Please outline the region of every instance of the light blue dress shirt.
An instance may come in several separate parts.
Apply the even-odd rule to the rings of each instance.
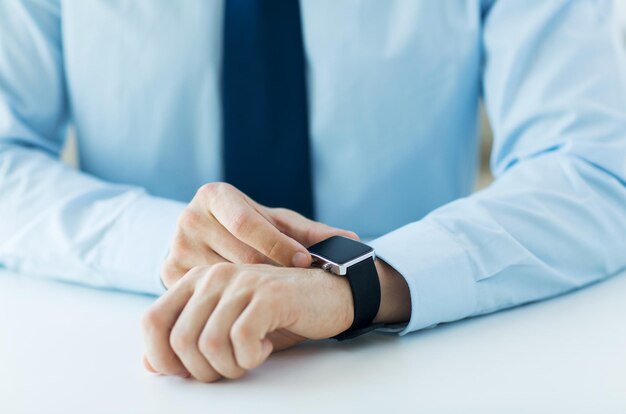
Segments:
[[[302,0],[302,8],[308,71],[314,186],[317,220],[355,231],[370,240],[379,255],[405,276],[411,292],[412,316],[405,332],[558,295],[613,275],[626,267],[626,62],[610,2],[601,0],[394,0]],[[5,0],[0,2],[0,264],[19,272],[104,287],[160,293],[158,270],[165,256],[179,214],[201,184],[222,179],[219,88],[223,4],[219,1],[113,0]],[[490,165],[497,180],[490,187],[471,196],[477,165],[477,114],[482,96],[496,136]],[[58,161],[69,124],[76,130],[80,160],[79,171]]]

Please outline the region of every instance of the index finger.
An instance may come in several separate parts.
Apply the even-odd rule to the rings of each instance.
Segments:
[[[273,349],[272,342],[266,337],[274,323],[275,316],[268,307],[263,306],[262,302],[254,301],[246,307],[232,327],[231,332],[231,338],[233,347],[233,351],[238,365],[247,370],[254,369],[267,359]]]
[[[309,267],[312,259],[305,247],[295,240],[281,232],[257,210],[246,201],[244,197],[236,196],[235,198],[229,197],[217,197],[210,201],[212,214],[226,229],[238,239],[255,249],[270,259],[284,266]]]

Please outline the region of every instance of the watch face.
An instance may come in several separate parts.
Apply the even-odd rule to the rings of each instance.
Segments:
[[[351,239],[339,236],[333,236],[314,245],[308,249],[310,253],[324,258],[332,262],[339,264],[343,264],[370,253],[374,250],[369,246]]]

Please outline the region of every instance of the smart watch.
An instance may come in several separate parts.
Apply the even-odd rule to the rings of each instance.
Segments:
[[[313,259],[312,266],[319,267],[324,270],[348,279],[352,292],[354,307],[354,320],[349,329],[334,338],[340,340],[349,339],[361,335],[374,329],[380,325],[373,325],[372,322],[378,312],[381,299],[380,283],[375,265],[375,254],[374,249],[363,243],[341,236],[333,236],[309,247],[309,251]]]

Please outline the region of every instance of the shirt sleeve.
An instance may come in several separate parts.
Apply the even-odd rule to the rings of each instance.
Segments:
[[[527,0],[498,0],[485,10],[483,18],[483,98],[496,136],[490,165],[497,180],[487,189],[439,208],[418,222],[407,225],[372,242],[377,254],[405,277],[411,293],[412,315],[404,333],[446,322],[491,312],[558,295],[607,278],[626,268],[626,98],[626,61],[610,1],[570,0],[536,1],[529,5]]]
[[[180,203],[151,196],[140,188],[105,182],[64,165],[59,160],[68,121],[68,108],[61,42],[60,9],[57,1],[26,1],[8,0],[0,2],[0,265],[17,272],[60,279],[83,284],[149,293],[161,293],[159,267],[166,254],[177,218],[184,206]]]

